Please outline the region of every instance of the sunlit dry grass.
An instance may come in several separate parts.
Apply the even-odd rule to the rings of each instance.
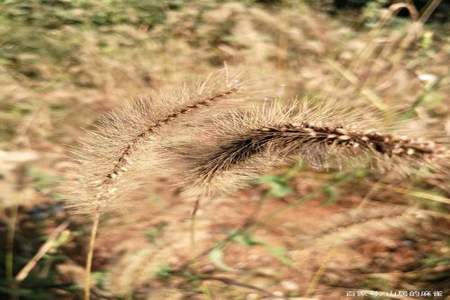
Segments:
[[[382,126],[388,128],[402,120],[406,132],[425,133],[426,137],[445,143],[450,133],[448,60],[449,56],[449,37],[436,25],[423,25],[419,20],[424,13],[409,7],[412,18],[394,18],[397,9],[375,11],[374,29],[356,28],[301,4],[284,4],[273,8],[233,3],[204,5],[195,3],[168,12],[164,23],[147,24],[138,17],[136,22],[120,22],[99,26],[82,14],[83,27],[68,25],[55,29],[44,39],[27,39],[30,43],[36,41],[41,50],[20,52],[16,47],[15,60],[3,59],[0,68],[0,147],[8,153],[8,160],[2,160],[0,169],[6,179],[1,181],[2,220],[9,220],[9,234],[20,238],[38,223],[49,229],[63,223],[68,216],[57,207],[60,200],[54,178],[73,179],[72,165],[64,159],[67,144],[73,145],[85,128],[91,129],[102,114],[122,106],[124,102],[197,77],[203,77],[226,64],[244,69],[272,85],[275,96],[291,100],[294,96],[332,100],[345,105],[376,112]],[[138,199],[129,199],[131,209],[105,215],[100,227],[93,264],[92,298],[127,296],[138,299],[258,299],[264,297],[294,297],[306,296],[327,299],[340,299],[347,289],[443,289],[448,281],[448,176],[437,173],[408,179],[390,173],[380,176],[365,168],[327,173],[313,171],[300,163],[279,169],[259,179],[257,186],[223,197],[201,202],[196,217],[194,251],[190,235],[193,204],[180,196],[178,190],[168,188],[166,179],[159,180],[153,191]],[[79,217],[69,217],[71,238],[51,248],[68,258],[55,265],[44,255],[21,283],[22,289],[69,298],[83,286],[83,262],[90,223]],[[43,242],[35,243],[30,251],[17,242],[9,251],[10,277],[16,275],[37,252]],[[75,283],[79,286],[72,289],[62,286],[47,289],[38,279],[45,278],[45,268],[57,275],[57,283]],[[0,37],[3,46],[22,39],[20,34],[33,35],[25,25],[13,35]],[[35,214],[44,215],[44,219],[35,219]],[[2,26],[2,33],[11,27]],[[18,286],[7,285],[12,291]]]

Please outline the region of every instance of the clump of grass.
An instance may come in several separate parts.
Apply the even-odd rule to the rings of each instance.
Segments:
[[[450,158],[448,149],[431,141],[379,132],[375,112],[343,107],[333,102],[312,104],[308,101],[296,101],[291,104],[282,104],[272,100],[269,104],[260,104],[251,108],[238,106],[230,113],[224,113],[211,107],[220,100],[246,99],[245,86],[225,71],[211,77],[192,89],[184,87],[176,94],[164,93],[150,100],[141,99],[104,118],[93,132],[88,133],[75,153],[79,168],[79,180],[71,187],[72,197],[69,205],[79,212],[93,214],[94,223],[92,228],[86,267],[85,299],[89,299],[90,273],[93,256],[94,243],[101,213],[106,210],[124,205],[124,201],[137,190],[140,184],[148,182],[158,168],[163,170],[170,169],[183,176],[174,176],[188,190],[202,193],[212,191],[216,188],[226,191],[245,182],[248,178],[280,165],[301,158],[316,168],[340,167],[356,161],[369,161],[378,169],[394,169],[407,173],[425,165],[439,168],[440,162]],[[192,116],[203,107],[210,118],[194,118],[191,122],[183,117]],[[189,139],[173,139],[187,132],[182,127],[195,138]],[[166,139],[170,141],[169,145],[165,144]],[[165,159],[157,162],[164,155]]]
[[[177,121],[181,121],[185,115],[190,115],[221,100],[244,99],[243,86],[241,81],[234,75],[230,75],[227,69],[223,71],[213,74],[199,84],[190,86],[184,85],[179,90],[162,92],[154,98],[138,100],[107,116],[100,121],[95,130],[90,132],[81,140],[79,148],[74,151],[74,158],[77,162],[79,178],[69,188],[67,192],[70,197],[67,205],[78,213],[93,214],[93,221],[86,264],[86,273],[84,295],[85,300],[90,298],[90,272],[92,264],[94,245],[99,224],[101,213],[114,207],[127,197],[144,181],[138,179],[149,177],[156,164],[157,160],[152,155],[153,146],[154,142],[164,135],[163,130],[169,124],[174,128]]]

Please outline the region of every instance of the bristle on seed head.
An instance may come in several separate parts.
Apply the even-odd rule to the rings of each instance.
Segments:
[[[413,172],[417,166],[439,167],[440,163],[450,154],[445,146],[415,138],[405,137],[382,131],[378,132],[373,129],[382,127],[376,118],[372,119],[369,114],[341,107],[333,102],[323,102],[315,103],[308,100],[302,100],[292,104],[282,104],[275,102],[269,104],[235,112],[211,121],[189,143],[174,146],[171,150],[175,153],[177,167],[184,166],[183,178],[176,178],[182,185],[188,187],[191,193],[206,193],[227,192],[240,187],[252,178],[276,167],[301,159],[315,168],[339,168],[357,163],[365,163],[378,170],[393,169],[403,175]]]
[[[157,169],[159,159],[155,154],[155,147],[160,138],[183,127],[183,122],[190,120],[205,110],[228,102],[236,104],[245,101],[254,96],[254,91],[241,77],[239,73],[225,69],[211,74],[198,83],[182,84],[180,88],[163,89],[150,97],[135,100],[112,112],[100,120],[93,130],[87,133],[80,141],[72,156],[77,166],[78,177],[64,193],[69,196],[68,206],[81,213],[91,213],[95,211],[112,209],[120,205],[122,201],[152,177],[152,170]]]

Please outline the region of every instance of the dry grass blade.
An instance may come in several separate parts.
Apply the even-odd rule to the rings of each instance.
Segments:
[[[364,215],[359,212],[345,216],[345,215],[338,216],[330,220],[329,228],[311,237],[311,248],[321,246],[325,247],[330,245],[344,242],[353,239],[370,236],[370,234],[378,231],[382,231],[391,228],[404,228],[421,222],[430,217],[426,211],[400,206],[379,207],[368,208],[364,211]]]
[[[51,234],[46,242],[40,247],[38,252],[35,255],[19,272],[15,277],[16,282],[22,282],[28,275],[42,257],[50,250],[54,247],[55,242],[62,232],[66,229],[69,224],[68,222],[64,222],[57,227]]]

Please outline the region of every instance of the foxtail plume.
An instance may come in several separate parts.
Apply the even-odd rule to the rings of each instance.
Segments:
[[[179,125],[199,112],[220,102],[238,103],[250,97],[251,92],[240,78],[239,74],[230,74],[226,69],[210,75],[207,79],[196,84],[184,85],[177,89],[163,90],[149,98],[139,99],[127,104],[101,119],[95,129],[89,132],[81,139],[80,144],[73,152],[73,156],[76,162],[78,178],[69,189],[69,206],[79,213],[91,213],[99,210],[112,209],[133,191],[137,191],[140,185],[152,177],[151,171],[156,169],[159,161],[154,148],[157,140],[175,131]]]
[[[184,145],[174,145],[172,149],[178,158],[177,166],[184,165],[185,169],[183,176],[188,173],[187,179],[179,178],[184,186],[196,186],[200,192],[226,191],[234,187],[238,187],[248,179],[266,172],[271,168],[291,162],[300,158],[316,168],[341,168],[346,165],[363,162],[383,171],[391,169],[402,174],[408,174],[415,171],[416,167],[427,166],[438,168],[444,165],[450,156],[449,150],[443,145],[421,139],[374,130],[382,127],[376,117],[369,111],[362,112],[346,108],[331,102],[314,104],[307,100],[294,104],[271,104],[231,113],[204,126],[201,134],[197,134],[201,140],[197,138]]]

